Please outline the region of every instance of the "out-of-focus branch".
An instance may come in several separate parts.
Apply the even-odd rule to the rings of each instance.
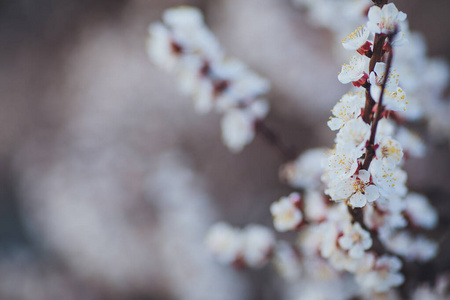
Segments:
[[[262,120],[256,121],[255,128],[256,132],[260,134],[260,136],[266,140],[266,142],[276,148],[282,157],[287,161],[293,160],[297,157],[298,153],[299,153],[294,145],[289,145],[285,144],[281,137]]]

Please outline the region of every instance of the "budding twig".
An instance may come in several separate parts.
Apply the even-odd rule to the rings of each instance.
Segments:
[[[383,103],[383,97],[389,75],[390,70],[392,65],[393,53],[392,48],[387,59],[386,69],[381,88],[381,92],[378,103],[376,113],[375,113],[371,128],[371,133],[368,144],[366,148],[366,152],[365,159],[363,163],[362,169],[368,170],[370,164],[374,157],[375,153],[375,139],[377,127],[378,123],[382,116],[384,110]],[[389,41],[392,41],[398,31],[394,31],[393,33],[389,35]]]
[[[393,51],[391,50],[388,57],[386,69],[381,88],[381,92],[376,111],[372,121],[370,137],[366,147],[365,158],[361,169],[368,170],[371,163],[375,155],[375,137],[378,123],[382,116],[384,110],[383,103],[383,97],[386,86],[389,73],[392,65]],[[352,218],[352,223],[358,222],[362,228],[370,233],[373,243],[371,249],[380,255],[389,253],[378,237],[377,232],[371,230],[365,225],[363,212],[361,208],[351,208],[349,205],[348,210]],[[380,34],[375,36],[374,53],[378,55],[382,52],[382,47],[375,52],[375,45],[383,45],[386,37],[380,37]],[[365,112],[367,109],[369,96],[372,101],[369,90],[366,90],[366,103]],[[396,30],[388,36],[389,41],[392,41],[397,32]],[[375,61],[372,67],[372,60],[371,58],[370,71],[372,73],[376,60]],[[373,106],[369,103],[371,106],[370,111],[372,110]],[[379,56],[379,57],[381,61],[381,56]]]

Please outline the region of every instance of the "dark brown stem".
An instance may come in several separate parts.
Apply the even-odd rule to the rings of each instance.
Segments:
[[[363,113],[362,118],[365,123],[370,124],[371,121],[373,117],[372,112],[373,107],[375,103],[370,94],[370,85],[369,88],[366,89],[365,94],[366,99]]]
[[[387,4],[388,0],[372,0],[373,3],[378,6],[381,7],[386,4]]]
[[[365,159],[361,169],[368,170],[369,166],[375,155],[375,139],[377,127],[378,123],[382,116],[383,110],[384,112],[383,99],[384,93],[392,64],[393,54],[393,49],[390,50],[386,66],[385,74],[381,88],[381,92],[377,106],[377,108],[371,128],[371,134],[366,149]],[[395,35],[395,31],[389,38],[390,42]]]
[[[384,54],[383,48],[386,38],[384,35],[376,34],[374,39],[373,50],[369,65],[369,75],[374,69],[376,63],[381,61]],[[370,85],[366,89],[366,95],[365,93],[366,99],[365,106],[362,118],[368,124],[370,124],[373,118],[372,112],[375,102],[372,98],[369,91]]]
[[[378,123],[384,110],[383,103],[383,97],[386,86],[389,73],[392,65],[393,52],[392,49],[389,53],[386,69],[381,88],[381,92],[376,112],[372,119],[371,133],[366,148],[365,158],[362,167],[363,170],[368,170],[371,163],[375,155],[375,137]],[[370,233],[373,243],[371,250],[375,251],[377,254],[381,255],[389,253],[382,243],[379,239],[376,230],[371,230],[365,225],[362,208],[352,208],[348,205],[348,210],[352,218],[352,223],[358,222],[362,228]],[[375,38],[375,44],[380,43],[384,44],[386,38],[378,35]],[[373,100],[370,96],[370,92],[366,89],[366,104],[365,111],[366,111],[368,102],[367,101],[368,96]],[[396,33],[396,31],[389,36],[389,41],[392,40]],[[375,52],[375,45],[374,47],[374,53],[382,53],[382,47]],[[373,69],[376,62],[372,65],[372,60],[369,68]]]
[[[288,161],[293,160],[297,157],[298,153],[299,153],[293,145],[289,146],[284,143],[279,135],[277,134],[270,128],[265,124],[263,120],[258,120],[255,125],[256,132],[260,134],[267,142],[269,144],[275,147],[279,152],[284,159]]]

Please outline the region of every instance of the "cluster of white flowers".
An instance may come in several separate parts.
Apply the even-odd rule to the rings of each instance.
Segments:
[[[264,266],[268,262],[272,255],[275,244],[275,238],[273,232],[269,229],[261,225],[249,224],[242,230],[233,227],[226,223],[221,222],[215,224],[210,228],[206,237],[206,245],[210,252],[216,257],[218,261],[224,264],[233,264],[238,267],[249,267],[256,268]]]
[[[279,199],[280,200],[271,204],[270,210],[273,216],[274,222],[274,226],[277,231],[283,232],[296,229],[300,226],[303,219],[302,213],[300,209],[300,204],[301,198],[298,193],[293,193],[287,197],[283,197]]]
[[[432,287],[428,284],[419,286],[414,293],[411,299],[414,300],[420,300],[424,299],[431,300],[448,300],[450,291],[450,277],[441,275],[437,278],[436,283],[434,287]]]
[[[182,6],[177,8],[168,9],[163,16],[163,23],[155,23],[150,25],[147,47],[149,57],[157,66],[176,76],[182,92],[193,99],[197,111],[204,113],[214,110],[224,115],[221,124],[223,141],[231,151],[238,152],[253,140],[255,133],[256,122],[263,119],[269,111],[269,104],[262,97],[270,88],[268,81],[252,71],[243,63],[235,59],[227,57],[215,37],[205,25],[201,12],[195,8]]]
[[[397,25],[400,32],[390,44],[396,48],[395,65],[399,73],[394,76],[396,72],[392,72],[390,80],[386,90],[386,95],[395,98],[388,100],[392,104],[400,104],[399,110],[394,114],[397,118],[411,121],[426,120],[430,131],[437,138],[450,138],[450,120],[447,116],[450,110],[450,102],[444,97],[450,76],[450,69],[448,65],[443,59],[427,57],[425,38],[420,33],[410,31],[406,18],[406,14],[398,11],[394,4],[386,4],[382,8],[376,7],[371,8],[368,16],[370,21],[364,26],[360,26],[365,22],[364,15],[372,4],[371,0],[292,0],[307,12],[308,19],[313,25],[325,28],[332,32],[337,45],[337,41],[342,41],[344,49],[356,51],[362,55],[371,53],[373,44],[372,34],[387,34]],[[362,56],[354,56],[349,60],[339,77],[343,83],[352,82],[356,85],[364,84],[370,74],[364,72],[368,59]],[[405,102],[401,101],[404,94],[402,89],[396,89],[399,75],[401,78],[401,83],[408,96],[408,107],[405,111]],[[370,82],[373,87],[371,92],[376,93],[380,91],[379,84],[373,84],[375,77]],[[378,70],[383,69],[384,65],[380,64],[375,71],[375,75],[379,75]],[[335,23],[335,15],[341,16],[340,21]],[[342,53],[342,47],[338,47],[335,52]],[[347,33],[359,26],[352,34]],[[408,43],[409,47],[400,47]]]
[[[217,223],[207,232],[206,243],[208,249],[221,263],[242,267],[261,267],[271,260],[282,276],[288,279],[314,283],[310,287],[322,285],[341,288],[323,290],[312,288],[304,291],[300,298],[348,299],[354,297],[364,299],[382,298],[400,299],[395,289],[405,282],[404,264],[414,261],[425,262],[436,256],[439,245],[424,236],[407,230],[411,227],[428,230],[437,226],[437,214],[425,196],[409,192],[406,186],[407,174],[401,168],[406,158],[424,156],[425,146],[416,135],[401,125],[404,120],[413,121],[423,117],[417,98],[432,95],[435,100],[445,86],[442,80],[419,80],[418,76],[424,72],[437,72],[446,78],[448,69],[437,67],[433,61],[428,59],[418,43],[417,35],[409,32],[406,15],[398,10],[393,3],[369,7],[369,0],[297,0],[309,9],[311,19],[317,24],[330,28],[338,36],[345,30],[352,33],[342,40],[343,49],[355,52],[338,75],[338,80],[344,84],[353,83],[352,91],[344,95],[334,107],[328,125],[330,129],[337,132],[334,149],[311,149],[281,168],[280,177],[293,187],[300,190],[278,200],[270,206],[275,228],[278,232],[299,231],[299,238],[295,244],[275,240],[273,233],[263,226],[249,225],[243,229],[237,229],[225,223]],[[253,138],[255,122],[267,114],[267,105],[258,97],[267,91],[268,84],[239,63],[226,60],[217,42],[204,26],[202,18],[197,10],[185,8],[166,11],[163,24],[152,25],[149,52],[154,60],[180,77],[184,90],[195,99],[199,109],[206,111],[214,107],[225,114],[222,125],[225,142],[233,150],[238,151]],[[362,16],[368,11],[368,21],[354,31],[351,24],[364,22]],[[341,13],[342,21],[336,26],[335,14]],[[403,47],[408,41],[413,43],[411,48]],[[401,86],[407,90],[408,97]]]
[[[431,229],[437,225],[437,213],[432,207],[425,196],[408,192],[406,185],[406,173],[400,168],[406,157],[423,156],[425,146],[414,134],[399,124],[396,114],[408,115],[409,104],[405,94],[399,84],[404,82],[397,69],[401,70],[397,63],[387,71],[386,57],[406,42],[404,33],[400,32],[390,41],[391,34],[404,27],[402,23],[407,17],[391,3],[380,7],[374,6],[369,9],[367,24],[359,28],[342,41],[343,48],[356,52],[343,67],[337,79],[343,83],[353,83],[353,91],[343,96],[333,109],[328,125],[331,130],[338,132],[335,141],[336,145],[332,150],[316,149],[308,151],[296,160],[281,168],[281,178],[293,186],[304,191],[300,213],[307,222],[291,228],[301,231],[298,246],[302,260],[325,260],[335,272],[338,281],[342,272],[353,274],[354,281],[360,289],[353,296],[373,298],[376,293],[395,298],[391,288],[401,286],[405,279],[401,271],[403,263],[396,255],[401,256],[404,261],[428,261],[437,254],[438,244],[420,235],[410,233],[408,227]],[[336,5],[343,5],[344,1],[316,1]],[[382,49],[374,49],[377,40],[382,39]],[[366,111],[368,99],[373,101],[370,110]],[[382,107],[377,107],[382,92],[383,98]],[[275,219],[275,229],[279,230]],[[360,214],[359,220],[354,214]],[[336,299],[341,299],[339,295],[335,295]]]
[[[375,133],[372,122],[379,123],[373,119],[382,117],[377,114],[370,120],[364,120],[365,108],[369,100],[378,103],[383,89],[383,106],[386,114],[406,110],[407,100],[404,92],[398,85],[400,76],[393,70],[386,74],[387,63],[376,61],[375,53],[369,49],[371,54],[360,48],[374,44],[374,40],[369,40],[370,36],[374,34],[374,39],[394,32],[406,18],[405,14],[397,10],[394,4],[390,3],[381,8],[374,6],[369,9],[367,27],[362,27],[356,31],[361,32],[353,42],[352,47],[348,47],[348,40],[342,41],[345,48],[358,51],[356,55],[351,57],[348,64],[344,64],[338,78],[344,84],[352,82],[355,87],[365,87],[366,93],[360,91],[345,95],[332,110],[333,115],[328,124],[331,130],[339,130],[335,140],[336,144],[334,149],[330,152],[323,177],[327,187],[325,192],[334,201],[343,201],[353,207],[363,207],[368,203],[372,203],[381,197],[388,198],[404,197],[407,191],[405,184],[406,175],[399,167],[402,163],[403,149],[399,142],[395,139],[396,123],[387,118],[383,118],[377,129],[373,147],[375,153],[373,161],[369,161],[370,167],[364,165],[367,160],[372,158],[367,150],[370,140]],[[391,41],[385,41],[385,49]],[[378,53],[380,61],[383,53]],[[371,71],[369,64],[375,65]],[[389,51],[383,50],[387,55]]]

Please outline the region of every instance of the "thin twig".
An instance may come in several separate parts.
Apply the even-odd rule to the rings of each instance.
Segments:
[[[384,53],[383,47],[386,40],[386,36],[378,34],[376,34],[374,39],[373,50],[369,65],[369,76],[373,70],[374,72],[374,68],[376,63],[382,61]],[[366,123],[370,124],[373,118],[372,110],[375,104],[374,100],[370,94],[370,85],[367,85],[365,94],[366,98],[365,106],[362,118]]]
[[[377,127],[378,123],[382,116],[383,110],[384,112],[383,99],[384,93],[389,75],[390,70],[392,66],[393,52],[391,48],[387,61],[386,67],[385,74],[381,88],[381,92],[377,106],[377,108],[371,128],[371,133],[369,141],[366,150],[365,159],[363,164],[362,169],[367,170],[369,169],[370,164],[373,159],[375,155],[375,139]],[[395,30],[389,37],[389,41],[392,41],[396,34]]]
[[[298,153],[299,153],[293,145],[287,145],[283,142],[281,138],[276,132],[266,125],[263,120],[258,120],[255,125],[256,132],[260,134],[267,142],[269,144],[275,147],[284,159],[288,161],[293,160],[297,157]]]

